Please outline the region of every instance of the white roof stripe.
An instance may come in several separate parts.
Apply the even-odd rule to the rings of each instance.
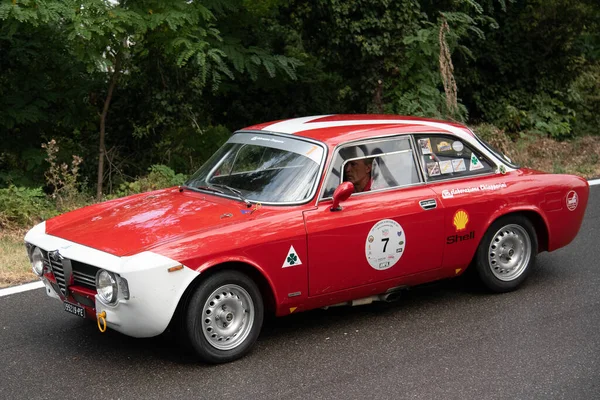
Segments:
[[[301,131],[312,129],[319,129],[311,127],[314,124],[308,125],[304,125],[308,122],[325,117],[331,116],[329,115],[322,115],[318,116],[313,116],[297,118],[281,121],[265,127],[261,129],[273,132],[285,133],[292,134]]]
[[[453,133],[482,152],[489,158],[498,161],[502,164],[505,164],[506,171],[513,171],[514,169],[507,165],[500,159],[486,149],[479,145],[473,137],[460,128],[444,123],[430,121],[414,120],[385,119],[379,120],[375,119],[371,120],[343,120],[319,122],[309,122],[321,118],[328,116],[326,114],[321,116],[315,116],[299,118],[283,121],[264,127],[262,130],[283,133],[294,134],[299,132],[311,130],[344,126],[371,125],[387,125],[391,124],[408,125],[415,125],[426,126],[443,130]]]
[[[327,116],[329,115],[324,115],[320,116],[316,116],[297,118],[279,122],[262,128],[268,131],[292,134],[303,131],[344,126],[396,124],[411,125],[417,125],[433,127],[451,132],[457,134],[464,131],[462,129],[443,123],[429,121],[411,120],[385,119],[379,120],[375,119],[371,120],[345,120],[318,122],[310,122]]]

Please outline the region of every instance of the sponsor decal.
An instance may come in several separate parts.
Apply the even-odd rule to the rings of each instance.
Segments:
[[[442,141],[437,144],[437,148],[438,152],[444,152],[451,151],[452,149],[451,145],[447,142],[446,141]]]
[[[469,221],[469,217],[467,212],[463,210],[457,210],[454,215],[453,220],[453,224],[455,227],[457,232],[464,230],[465,230],[467,225]]]
[[[454,226],[457,233],[465,230],[467,225],[469,221],[469,215],[465,210],[459,209],[454,214],[452,222]],[[474,231],[470,231],[469,233],[465,234],[459,234],[448,236],[446,240],[447,245],[454,244],[460,242],[474,239]]]
[[[444,161],[440,161],[439,163],[440,169],[442,174],[449,174],[454,172],[451,160],[448,160]]]
[[[457,195],[484,192],[492,191],[496,191],[507,187],[507,185],[504,181],[500,183],[488,184],[484,184],[477,186],[463,188],[449,189],[451,190],[446,189],[442,190],[442,199],[452,198]]]
[[[578,196],[576,192],[572,190],[567,194],[566,199],[566,204],[567,208],[571,211],[573,211],[577,208],[578,204]]]
[[[406,239],[398,241],[395,237],[404,237],[404,232],[402,226],[394,220],[388,219],[384,219],[376,223],[369,231],[365,245],[365,255],[370,266],[377,270],[385,270],[394,266],[400,259],[405,248],[405,243]]]
[[[464,146],[461,141],[454,141],[452,144],[452,149],[457,152],[461,152],[464,148]]]
[[[466,167],[465,164],[464,159],[460,158],[462,159],[452,159],[452,165],[454,172],[457,172],[466,171]]]
[[[474,231],[472,231],[467,234],[461,235],[455,234],[457,235],[452,235],[447,237],[446,244],[450,245],[453,244],[460,242],[474,239]]]
[[[425,154],[430,154],[432,153],[432,149],[430,139],[428,138],[424,138],[426,139],[419,139],[418,142],[421,149],[422,154],[427,155]]]
[[[436,162],[426,163],[428,174],[430,176],[439,176],[440,174],[440,168],[438,163]]]
[[[277,140],[273,138],[266,138],[254,136],[254,137],[251,138],[252,141],[256,141],[257,140],[262,141],[266,141],[276,143],[283,143],[285,142],[281,140]]]
[[[282,268],[293,267],[293,266],[302,265],[302,263],[298,255],[293,246],[290,246],[290,248],[287,255],[285,260],[282,266]]]
[[[471,156],[471,161],[469,171],[473,171],[483,169],[484,167],[483,165],[474,153],[472,153]]]

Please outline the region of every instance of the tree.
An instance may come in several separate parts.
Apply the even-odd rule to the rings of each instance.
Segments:
[[[74,56],[76,60],[84,64],[88,74],[104,74],[106,82],[106,92],[98,115],[99,129],[98,165],[96,195],[98,199],[102,198],[104,174],[106,122],[112,99],[120,79],[135,72],[135,68],[129,61],[136,56],[148,54],[148,42],[160,52],[173,58],[177,67],[191,64],[197,69],[200,86],[209,84],[216,89],[224,77],[234,78],[230,62],[236,72],[255,74],[258,67],[264,67],[273,77],[278,69],[293,77],[297,62],[286,57],[271,55],[259,48],[245,49],[235,44],[226,47],[215,24],[219,13],[236,9],[242,3],[234,0],[215,0],[206,2],[179,0],[165,2],[157,0],[127,1],[96,0],[72,1],[14,0],[0,5],[0,20],[7,21],[13,34],[24,24],[51,26],[55,29],[66,33],[65,51]]]

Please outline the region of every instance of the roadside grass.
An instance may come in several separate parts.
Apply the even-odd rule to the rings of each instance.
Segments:
[[[600,178],[600,136],[587,136],[568,141],[560,142],[539,136],[531,135],[513,142],[505,133],[490,125],[481,125],[475,128],[475,131],[496,148],[508,155],[519,165],[551,173],[570,174],[578,175],[588,179]],[[25,227],[0,230],[0,288],[36,280],[36,276],[32,272],[23,241],[26,231]]]
[[[579,137],[572,140],[559,142],[545,137],[532,134],[514,141],[509,138],[504,132],[490,125],[479,125],[473,130],[493,146],[507,155],[515,162],[523,167],[531,168],[549,173],[578,175],[588,179],[600,178],[600,136],[589,136]]]
[[[0,288],[2,288],[36,280],[37,278],[32,271],[26,252],[23,239],[26,231],[21,229],[4,232],[0,232]]]

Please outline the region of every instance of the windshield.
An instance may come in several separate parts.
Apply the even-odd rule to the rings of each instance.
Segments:
[[[296,203],[308,200],[314,193],[318,175],[324,152],[322,147],[312,143],[297,139],[265,134],[239,133],[233,136],[186,182],[186,186],[203,189],[210,188],[213,192],[239,198],[231,189],[235,191],[245,199],[256,202],[271,203]]]

